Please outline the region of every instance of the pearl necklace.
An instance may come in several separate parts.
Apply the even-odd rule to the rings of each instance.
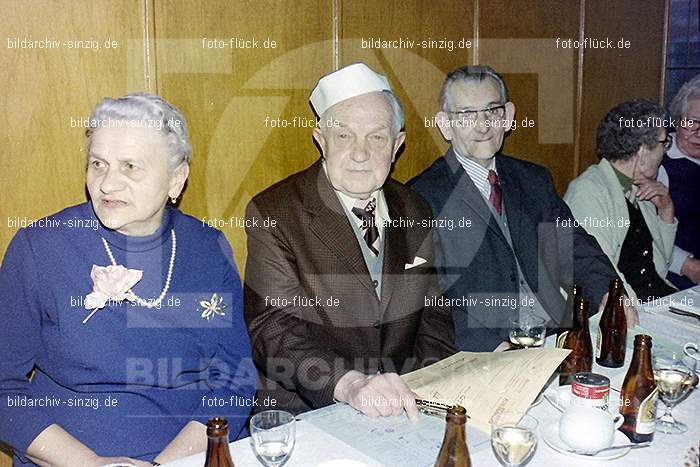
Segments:
[[[173,270],[176,253],[176,235],[174,229],[171,229],[171,242],[172,246],[170,259],[164,287],[158,298],[154,299],[146,300],[140,297],[130,289],[129,290],[136,298],[136,302],[140,305],[149,308],[159,307],[162,301],[165,297],[169,289]],[[108,243],[104,237],[100,237],[113,266],[117,266],[117,263],[110,248]]]

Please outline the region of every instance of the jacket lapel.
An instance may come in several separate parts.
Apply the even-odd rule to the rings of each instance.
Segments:
[[[404,269],[406,263],[411,262],[414,258],[407,258],[408,253],[406,240],[407,232],[406,227],[402,224],[397,222],[393,222],[384,228],[384,259],[382,273],[381,310],[381,315],[384,315],[394,291],[398,288],[399,282],[403,280]],[[392,220],[407,219],[403,201],[399,195],[393,191],[391,183],[386,183],[383,190],[385,199],[388,207],[389,215]]]
[[[361,283],[376,296],[375,290],[360,247],[347,217],[325,173],[320,160],[311,167],[306,178],[304,198],[304,210],[308,212],[311,218],[309,229],[316,237],[322,243],[337,256],[340,260],[344,262]]]
[[[454,193],[457,193],[461,200],[468,210],[476,214],[495,235],[502,239],[503,242],[508,243],[501,230],[496,223],[489,208],[486,204],[483,197],[471,179],[457,159],[452,148],[446,153],[445,158],[451,171],[454,188]]]
[[[508,164],[508,160],[497,156],[496,163],[503,196],[503,201],[507,217],[510,234],[515,250],[519,250],[518,246],[522,229],[522,221],[526,214],[524,213],[522,203],[524,193],[520,184],[514,176],[512,168]]]

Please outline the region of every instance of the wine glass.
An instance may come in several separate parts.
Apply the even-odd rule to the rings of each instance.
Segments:
[[[504,412],[491,417],[491,443],[494,454],[501,464],[507,467],[517,467],[525,465],[533,456],[536,449],[538,437],[537,433],[538,421],[530,415],[514,412]]]
[[[511,329],[509,335],[510,342],[518,349],[543,346],[546,335],[546,320],[538,316],[526,314],[511,320]]]
[[[257,458],[264,466],[271,467],[276,467],[285,463],[290,455],[295,443],[295,419],[294,415],[288,412],[280,410],[268,410],[259,413],[253,416],[250,423],[250,429],[253,447]]]
[[[694,368],[690,367],[681,352],[663,350],[655,354],[653,358],[653,368],[655,380],[659,391],[659,396],[666,408],[664,414],[656,419],[656,430],[668,434],[680,434],[686,432],[688,428],[686,424],[676,421],[672,414],[672,409],[692,388],[694,380]]]

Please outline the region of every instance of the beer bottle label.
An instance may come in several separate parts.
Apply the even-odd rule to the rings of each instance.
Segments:
[[[600,326],[597,327],[596,348],[596,353],[595,355],[597,359],[601,358],[602,337],[602,332]]]
[[[557,338],[556,347],[559,348],[563,348],[567,336],[569,332],[570,331],[565,331]]]
[[[655,388],[640,404],[637,416],[635,428],[635,432],[639,434],[650,434],[654,432],[655,424],[655,416],[658,393],[658,388]]]

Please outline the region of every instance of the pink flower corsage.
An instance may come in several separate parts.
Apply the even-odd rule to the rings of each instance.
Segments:
[[[108,301],[113,301],[117,302],[125,300],[132,301],[136,300],[136,296],[130,291],[142,278],[143,270],[128,269],[120,265],[111,265],[104,267],[93,265],[90,275],[93,281],[93,291],[85,297],[84,304],[85,308],[93,311],[81,322],[84,324],[93,316],[95,312],[104,307]]]

